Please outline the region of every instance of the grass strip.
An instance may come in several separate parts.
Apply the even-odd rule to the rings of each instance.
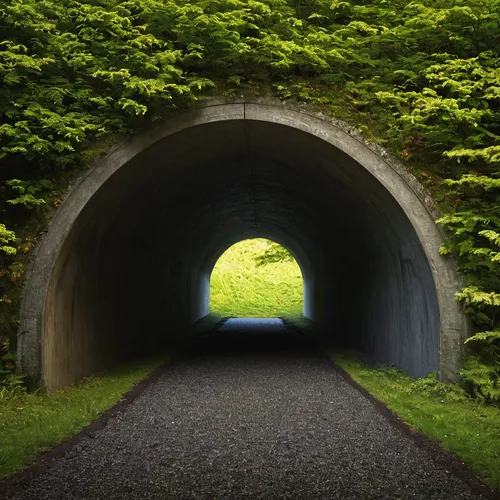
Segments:
[[[435,376],[429,376],[423,379],[415,379],[394,368],[366,365],[352,353],[327,349],[328,355],[356,381],[403,419],[414,429],[434,438],[463,461],[490,486],[500,489],[500,409],[487,405],[471,398],[459,386],[452,384],[444,384],[437,381]]]
[[[124,394],[130,390],[156,367],[168,360],[169,356],[163,356],[125,363],[115,368],[96,376],[86,378],[77,384],[52,393],[28,393],[0,391],[0,479],[5,479],[30,464],[38,454],[60,443],[83,429],[103,413],[121,400]]]

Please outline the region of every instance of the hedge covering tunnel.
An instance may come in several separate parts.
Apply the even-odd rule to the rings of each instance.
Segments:
[[[62,387],[124,358],[167,347],[186,328],[209,312],[209,276],[219,256],[231,245],[245,238],[266,237],[287,246],[301,267],[304,278],[304,315],[319,324],[326,334],[371,354],[375,359],[396,365],[416,377],[438,370],[443,379],[453,378],[458,367],[460,343],[464,335],[464,320],[454,297],[459,285],[453,266],[437,254],[442,239],[413,178],[398,165],[348,132],[345,126],[271,101],[253,103],[211,104],[180,114],[118,146],[72,189],[53,221],[31,266],[22,308],[18,351],[21,370],[41,377],[49,390]]]

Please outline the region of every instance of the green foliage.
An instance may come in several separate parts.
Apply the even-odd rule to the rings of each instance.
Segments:
[[[468,285],[456,296],[464,305],[465,311],[480,329],[488,329],[469,338],[466,343],[470,348],[469,357],[460,373],[476,395],[492,402],[500,403],[500,339],[499,333],[500,319],[500,215],[498,208],[500,204],[500,185],[495,173],[491,177],[484,175],[465,174],[457,181],[451,180],[447,183],[457,191],[449,196],[460,195],[460,209],[443,217],[438,221],[446,226],[453,235],[441,250],[443,254],[452,253],[458,256],[460,268],[464,274]]]
[[[27,394],[27,390],[24,376],[16,374],[9,372],[7,372],[4,376],[0,378],[0,403],[5,405],[15,400],[18,401],[22,400]]]
[[[8,230],[4,224],[0,224],[0,250],[4,253],[8,255],[15,255],[17,251],[15,247],[12,246],[12,243],[16,241],[16,236],[14,231]]]
[[[0,103],[4,109],[0,130],[0,152],[2,156],[21,155],[30,160],[49,161],[61,167],[79,162],[79,151],[88,141],[105,134],[131,131],[144,118],[151,118],[169,108],[185,106],[222,80],[238,86],[271,79],[286,84],[293,75],[316,77],[329,85],[345,85],[345,90],[375,104],[378,94],[402,108],[400,121],[413,120],[415,129],[426,128],[425,134],[435,139],[443,134],[468,138],[467,129],[480,123],[482,128],[454,154],[466,156],[465,150],[477,144],[483,135],[493,140],[496,132],[487,127],[494,122],[495,114],[491,106],[498,97],[498,57],[491,49],[498,38],[498,1],[476,2],[471,5],[453,6],[444,0],[437,6],[405,2],[345,2],[264,0],[175,1],[152,0],[83,2],[78,0],[17,0],[0,7],[0,29],[4,39],[0,44],[0,75],[4,88]],[[457,126],[447,130],[439,126],[439,120]],[[483,150],[483,154],[494,160],[495,150]],[[439,118],[431,123],[436,110]]]
[[[14,199],[8,199],[7,203],[11,205],[19,205],[29,209],[40,206],[45,204],[47,202],[42,198],[36,198],[35,195],[44,189],[52,187],[52,183],[43,180],[35,182],[33,181],[24,181],[17,179],[13,179],[5,182],[5,184],[11,188],[17,195]]]
[[[282,246],[269,240],[261,239],[252,239],[237,243],[227,250],[220,258],[216,264],[211,276],[211,311],[221,316],[260,317],[277,317],[301,315],[302,310],[303,281],[300,268],[294,259]]]
[[[461,386],[454,384],[446,384],[438,381],[435,372],[426,377],[415,380],[402,388],[402,390],[408,394],[420,393],[421,395],[427,394],[434,398],[438,398],[442,401],[451,401],[464,402],[471,398]]]
[[[22,375],[18,375],[13,372],[14,368],[15,368],[16,356],[10,348],[10,341],[8,337],[4,336],[0,336],[0,401],[1,401],[13,395],[16,395],[26,390],[24,383],[25,377]]]
[[[267,247],[263,253],[256,256],[255,259],[257,266],[263,266],[268,264],[286,262],[293,262],[294,258],[286,248],[276,242],[268,241],[267,243]]]
[[[470,338],[475,342],[481,342],[480,356],[469,356],[465,361],[464,366],[460,373],[465,382],[471,385],[475,395],[489,402],[498,402],[500,399],[500,389],[498,365],[499,361],[498,359],[499,355],[498,343],[499,339],[498,332],[496,337],[493,341],[494,332],[486,332]],[[495,358],[497,361],[491,361],[487,358]]]

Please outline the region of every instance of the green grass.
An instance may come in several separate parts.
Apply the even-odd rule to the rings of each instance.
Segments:
[[[14,391],[0,390],[0,479],[5,478],[28,465],[38,454],[70,437],[91,423],[103,412],[121,400],[123,395],[133,387],[157,366],[166,361],[167,357],[156,357],[128,363],[97,376],[86,378],[80,383],[49,394],[25,394]]]
[[[268,240],[262,239],[244,240],[234,245],[223,254],[214,267],[211,278],[211,296],[210,307],[212,312],[221,316],[254,317],[298,316],[302,313],[303,290],[303,281],[300,269],[296,261],[288,261],[257,266],[255,258],[263,253],[268,247]]]
[[[500,489],[500,409],[492,406],[487,406],[471,398],[457,385],[438,383],[433,377],[417,380],[393,368],[373,367],[365,365],[353,354],[328,350],[328,354],[360,384],[397,414],[413,428],[437,440],[462,460],[491,486]]]

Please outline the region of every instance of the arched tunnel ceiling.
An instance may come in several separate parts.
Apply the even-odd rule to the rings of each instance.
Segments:
[[[377,184],[373,177],[353,166],[348,157],[340,154],[332,161],[322,140],[313,140],[306,134],[288,127],[255,121],[237,122],[229,121],[195,127],[161,141],[136,158],[103,188],[108,194],[101,193],[108,205],[99,209],[110,213],[117,209],[116,219],[111,228],[116,231],[136,220],[149,229],[148,234],[163,233],[167,225],[170,236],[181,232],[180,245],[183,241],[205,245],[208,237],[229,231],[233,238],[241,234],[277,233],[293,240],[313,241],[328,227],[337,234],[337,240],[356,235],[360,220],[382,203],[377,197]],[[121,192],[122,201],[117,203],[118,192]],[[220,239],[219,247],[224,249],[225,242]]]
[[[107,365],[119,351],[123,356],[147,348],[165,347],[176,333],[208,312],[208,282],[213,265],[226,248],[240,239],[257,236],[268,237],[288,246],[297,259],[305,279],[305,315],[320,324],[329,335],[348,345],[362,348],[379,360],[394,363],[417,377],[437,369],[451,373],[455,367],[456,345],[463,334],[462,318],[449,300],[457,284],[452,272],[436,253],[441,239],[425,207],[405,181],[369,148],[342,131],[316,118],[279,107],[265,106],[261,109],[242,104],[243,117],[233,107],[215,106],[200,112],[196,120],[177,117],[173,127],[143,133],[142,140],[115,151],[69,196],[62,209],[71,225],[64,224],[64,214],[47,235],[47,253],[41,255],[39,282],[48,292],[41,302],[30,296],[30,282],[24,305],[24,325],[42,340],[40,371],[49,387],[61,386]],[[32,353],[27,343],[20,353],[28,370]],[[30,316],[38,306],[41,324],[34,326]],[[443,304],[453,308],[443,315]]]

